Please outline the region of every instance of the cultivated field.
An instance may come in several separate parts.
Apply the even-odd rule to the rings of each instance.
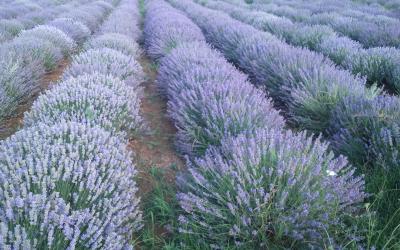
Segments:
[[[123,0],[2,0],[0,4],[0,249],[358,249],[400,249],[400,0],[394,0]]]

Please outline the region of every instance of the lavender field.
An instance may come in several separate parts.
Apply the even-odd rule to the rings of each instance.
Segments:
[[[2,0],[0,4],[0,249],[235,249],[400,249],[400,0],[98,0]]]

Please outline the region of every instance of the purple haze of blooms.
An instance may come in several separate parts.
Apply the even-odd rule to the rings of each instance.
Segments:
[[[304,133],[297,135],[279,130],[263,129],[251,134],[243,134],[234,139],[230,138],[222,142],[221,149],[210,148],[203,158],[196,159],[189,167],[189,173],[178,180],[182,192],[177,195],[180,205],[184,212],[180,216],[180,232],[185,233],[200,245],[213,245],[220,249],[235,245],[242,249],[252,249],[267,248],[273,245],[288,248],[312,248],[317,249],[329,246],[340,247],[340,243],[335,241],[343,236],[336,234],[342,230],[348,230],[349,225],[343,224],[347,216],[357,215],[362,207],[362,202],[366,196],[364,192],[364,182],[362,177],[354,177],[354,169],[347,166],[347,160],[341,156],[334,158],[327,145],[318,139],[314,141]],[[352,239],[353,235],[346,235],[345,238]]]
[[[378,84],[383,85],[390,91],[395,94],[400,95],[400,50],[396,48],[390,47],[379,47],[375,48],[372,48],[360,51],[359,53],[352,57],[353,61],[351,68],[354,73],[358,73],[362,75],[366,75],[369,84]]]
[[[63,79],[67,79],[70,77],[76,77],[83,74],[90,74],[94,72],[107,75],[111,75],[125,81],[129,85],[137,88],[143,80],[144,77],[142,68],[133,56],[128,56],[117,50],[102,47],[97,49],[91,49],[78,55],[73,58],[73,62],[69,68],[63,73]]]
[[[354,170],[348,166],[344,157],[334,158],[327,145],[319,140],[314,141],[304,133],[297,135],[287,132],[282,132],[283,120],[261,91],[251,86],[246,77],[229,64],[217,51],[210,49],[205,42],[184,42],[160,60],[158,83],[169,99],[168,110],[178,128],[178,146],[185,152],[193,156],[207,154],[201,159],[197,159],[193,165],[189,165],[189,174],[177,180],[181,191],[178,198],[185,213],[180,217],[181,231],[200,245],[223,248],[232,245],[246,244],[251,247],[265,247],[274,236],[288,246],[296,241],[313,246],[323,246],[324,243],[334,245],[338,231],[352,231],[343,224],[345,216],[357,214],[359,204],[365,197],[363,190],[364,183],[362,177],[357,178],[353,177]],[[151,37],[159,34],[149,32],[150,39],[146,41],[151,46]],[[160,21],[158,30],[166,29]],[[158,13],[147,9],[147,15]],[[264,215],[271,216],[265,220],[273,222],[265,223]],[[163,4],[147,5],[151,8]],[[228,46],[235,46],[234,40]],[[153,20],[153,16],[145,20]]]
[[[337,152],[348,153],[350,159],[354,162],[361,164],[368,162],[379,168],[388,168],[384,170],[392,174],[399,173],[397,169],[400,163],[400,158],[398,154],[400,150],[400,136],[399,132],[400,124],[400,100],[392,96],[378,96],[378,97],[365,100],[360,98],[349,98],[335,109],[332,120],[331,131],[333,135],[333,145]]]
[[[24,31],[18,36],[21,37],[27,38],[31,37],[36,38],[40,38],[46,40],[50,42],[55,46],[60,48],[64,56],[68,56],[75,50],[77,45],[76,44],[74,40],[62,31],[59,29],[55,27],[47,25],[41,25],[29,30]]]
[[[66,13],[61,15],[60,17],[66,18],[70,18],[76,21],[79,21],[86,25],[92,32],[94,32],[99,24],[100,24],[105,15],[109,13],[113,8],[113,6],[103,1],[96,1],[85,5]]]
[[[12,114],[16,109],[18,104],[30,97],[33,92],[38,89],[39,86],[40,76],[45,72],[41,66],[40,61],[33,57],[23,57],[17,51],[11,50],[4,46],[0,46],[0,121]]]
[[[288,121],[301,128],[317,133],[326,132],[331,116],[331,112],[342,99],[349,95],[375,95],[376,89],[369,90],[365,88],[365,79],[353,76],[350,72],[338,69],[330,60],[317,53],[308,50],[287,45],[269,33],[262,32],[250,26],[234,20],[224,13],[207,9],[199,5],[186,1],[176,0],[176,5],[185,10],[199,25],[204,30],[207,40],[220,50],[230,60],[238,64],[258,85],[265,86],[267,90],[278,106],[286,110]]]
[[[101,35],[97,36],[90,40],[84,45],[84,49],[88,50],[89,49],[110,48],[121,52],[128,56],[132,56],[137,59],[140,55],[140,51],[139,46],[132,38],[122,34],[116,33],[106,33]]]
[[[386,22],[380,19],[381,24],[376,23],[373,21],[361,20],[351,16],[346,16],[333,12],[312,15],[308,23],[329,25],[339,33],[347,36],[361,43],[367,48],[381,46],[391,46],[400,47],[399,37],[400,33],[398,27],[400,23],[398,19],[396,23],[390,22]]]
[[[70,36],[76,43],[80,44],[84,42],[91,34],[91,32],[88,27],[81,22],[70,18],[57,18],[48,24],[49,26],[53,26],[61,30],[66,34]]]
[[[340,36],[328,26],[324,25],[312,25],[292,23],[287,19],[262,12],[256,12],[242,8],[220,1],[215,1],[211,2],[207,2],[206,6],[213,9],[222,10],[234,18],[243,22],[249,24],[258,29],[269,32],[282,39],[286,42],[295,46],[305,47],[323,54],[345,69],[352,71],[354,75],[359,74],[366,77],[368,85],[377,84],[385,87],[393,92],[400,93],[400,65],[400,50],[393,48],[375,48],[364,50],[361,44],[346,37]]]
[[[35,11],[31,12],[23,16],[17,18],[17,20],[24,24],[25,29],[31,29],[39,25],[45,24],[45,23],[50,21],[56,17],[56,13],[52,10],[42,9],[43,10]]]
[[[274,110],[269,99],[266,98],[262,91],[255,88],[247,81],[246,76],[242,74],[225,60],[221,54],[211,49],[203,42],[203,38],[196,42],[187,41],[187,37],[191,34],[201,32],[190,20],[183,16],[176,10],[164,2],[156,1],[147,5],[146,20],[147,33],[145,33],[145,42],[150,50],[171,40],[169,36],[163,36],[166,29],[177,30],[173,34],[178,46],[160,60],[158,83],[169,99],[168,112],[173,119],[178,129],[177,144],[180,150],[184,153],[191,155],[203,154],[209,145],[219,145],[222,138],[239,134],[247,130],[251,131],[259,127],[280,128],[285,125],[278,111]],[[163,22],[153,22],[166,15],[177,16],[177,20],[183,20],[175,23]],[[194,31],[188,30],[190,26],[194,27]],[[158,57],[164,53],[158,53]],[[182,21],[186,25],[181,25]]]
[[[140,20],[140,16],[138,4],[138,1],[132,0],[122,0],[119,4],[117,8],[113,11],[107,19],[102,25],[100,32],[104,34],[107,33],[118,33],[129,36],[132,40],[138,41],[140,36],[141,32],[139,25]],[[123,18],[120,17],[123,16]]]
[[[219,145],[222,138],[238,135],[243,131],[251,131],[257,128],[281,128],[285,125],[278,111],[274,110],[270,101],[261,90],[255,88],[247,81],[246,77],[231,65],[217,52],[209,48],[207,44],[200,42],[194,43],[186,43],[181,45],[160,61],[158,82],[169,98],[168,107],[169,114],[173,118],[178,129],[177,140],[178,147],[185,153],[198,155],[203,153],[210,145]]]
[[[3,38],[4,39],[0,39],[0,43],[1,42],[12,39],[13,38],[19,34],[24,28],[23,24],[19,21],[14,19],[9,20],[5,19],[0,19],[0,34]]]
[[[73,121],[94,126],[99,126],[110,132],[123,135],[127,132],[139,132],[143,126],[143,120],[139,114],[140,106],[140,101],[137,91],[127,85],[119,79],[111,76],[102,75],[95,72],[89,75],[82,75],[76,78],[69,78],[43,94],[34,102],[30,111],[24,114],[24,126],[33,126],[40,122],[45,123],[50,125],[59,123],[63,121]]]
[[[0,143],[0,249],[73,249],[77,248],[96,249],[119,249],[130,248],[129,243],[132,237],[132,233],[141,228],[141,212],[138,206],[137,188],[134,178],[137,172],[132,164],[131,154],[126,147],[126,142],[116,137],[112,137],[109,133],[98,127],[90,127],[77,123],[63,122],[50,127],[42,124],[22,130],[6,140]]]
[[[181,13],[162,1],[150,1],[147,5],[147,11],[144,23],[145,23],[144,28],[145,44],[147,52],[153,59],[159,59],[169,53],[172,49],[185,42],[206,41],[200,29],[188,18]]]
[[[22,36],[14,39],[10,42],[3,44],[2,47],[6,50],[12,51],[16,54],[19,54],[22,59],[27,60],[33,60],[40,64],[40,66],[44,68],[48,71],[52,70],[56,67],[58,62],[63,58],[63,55],[60,48],[49,41],[45,39],[41,38],[31,37],[26,37]]]

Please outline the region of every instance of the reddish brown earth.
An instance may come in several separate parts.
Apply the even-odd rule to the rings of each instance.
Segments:
[[[10,136],[20,129],[22,125],[22,123],[24,112],[29,111],[33,103],[39,95],[57,81],[59,80],[66,67],[70,64],[70,59],[64,59],[58,64],[57,68],[52,71],[45,74],[42,79],[39,87],[38,91],[32,94],[27,100],[20,104],[18,106],[13,116],[5,120],[0,126],[0,141]]]
[[[143,90],[143,96],[141,100],[141,114],[147,123],[149,132],[139,136],[130,140],[129,147],[134,151],[136,166],[139,172],[138,185],[140,195],[142,199],[142,205],[152,197],[151,191],[156,187],[158,180],[152,175],[150,170],[155,168],[163,171],[163,181],[174,186],[176,173],[184,168],[184,162],[177,153],[174,146],[174,138],[177,131],[172,122],[167,116],[167,102],[159,92],[156,82],[157,72],[154,65],[152,65],[148,57],[142,56],[140,62],[147,77],[146,81],[142,84]],[[155,238],[162,239],[167,237],[171,234],[164,226],[160,225],[156,222],[152,222],[150,218],[145,218],[145,227],[142,231],[151,230]],[[141,249],[148,249],[141,244],[140,236],[134,248]]]
[[[131,140],[129,145],[135,153],[135,160],[140,173],[138,182],[139,188],[139,192],[142,196],[151,191],[154,184],[149,172],[150,167],[163,168],[165,173],[164,178],[169,183],[174,183],[176,171],[182,169],[184,165],[183,161],[177,154],[174,147],[174,138],[176,130],[172,122],[167,116],[167,106],[166,101],[159,92],[155,82],[157,74],[155,67],[151,63],[148,57],[142,56],[140,62],[147,77],[146,81],[142,84],[144,91],[141,102],[141,114],[148,124],[149,132],[142,135],[137,138]]]

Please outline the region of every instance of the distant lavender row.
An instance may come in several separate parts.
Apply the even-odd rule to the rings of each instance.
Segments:
[[[140,105],[136,88],[130,87],[119,70],[102,71],[106,66],[115,62],[97,56],[97,50],[102,54],[107,52],[116,54],[115,60],[121,57],[133,57],[130,52],[136,47],[130,47],[129,41],[123,41],[117,48],[126,48],[121,52],[109,48],[111,44],[117,44],[121,40],[106,42],[105,34],[94,38],[86,43],[97,48],[86,51],[75,57],[71,67],[79,68],[81,57],[88,58],[95,54],[96,60],[89,60],[93,66],[85,67],[85,71],[72,77],[67,72],[62,81],[39,97],[29,112],[24,116],[24,129],[0,144],[0,249],[74,249],[78,248],[91,249],[132,249],[131,240],[134,232],[141,228],[141,214],[135,177],[137,172],[132,162],[132,156],[127,147],[126,132],[138,129],[143,125],[142,120],[138,114]],[[117,10],[135,4],[133,0],[123,0]],[[114,22],[115,16],[110,16],[107,22]],[[93,72],[85,72],[89,67]]]
[[[274,1],[267,4],[271,8],[275,8],[280,11],[284,13],[291,13],[295,18],[295,10],[298,9],[300,10],[298,16],[302,19],[307,19],[307,15],[317,14],[325,12],[335,12],[346,15],[353,15],[357,18],[361,16],[374,18],[381,18],[385,16],[392,18],[397,16],[390,8],[384,8],[378,4],[374,4],[371,0],[366,0],[371,2],[371,4],[361,3],[361,1],[344,0],[339,2],[332,0],[326,0],[309,2],[301,1],[274,0]],[[265,2],[256,0],[252,3],[257,4],[265,4]]]
[[[18,104],[26,100],[34,93],[38,90],[40,79],[43,75],[45,71],[49,71],[55,68],[60,60],[67,57],[77,49],[77,43],[81,43],[91,34],[91,30],[85,25],[88,24],[94,30],[98,24],[112,8],[110,4],[98,1],[87,4],[62,14],[63,18],[53,20],[46,25],[39,25],[32,29],[23,31],[16,38],[9,42],[0,45],[0,81],[0,121],[12,114],[16,109]]]
[[[122,1],[120,4],[120,8],[116,9],[110,16],[102,26],[100,30],[101,33],[119,33],[123,35],[129,36],[131,40],[138,41],[140,33],[141,33],[139,25],[140,14],[138,10],[138,1]]]
[[[251,26],[240,22],[219,11],[210,10],[190,1],[177,0],[172,2],[177,7],[187,12],[190,17],[202,28],[208,41],[222,52],[228,60],[233,61],[249,74],[254,82],[261,86],[265,86],[269,94],[279,106],[283,108],[290,122],[304,129],[319,133],[323,132],[327,134],[332,111],[337,104],[348,95],[361,96],[375,96],[377,92],[365,89],[365,80],[353,76],[350,72],[337,69],[331,62],[321,55],[308,50],[290,46],[268,33],[259,31]],[[326,94],[320,96],[321,92]]]
[[[283,130],[283,120],[262,92],[251,85],[243,74],[226,61],[221,54],[208,46],[196,25],[178,11],[160,0],[147,2],[145,24],[145,43],[153,59],[159,60],[158,84],[168,98],[168,112],[178,129],[177,144],[182,151],[192,156],[188,163],[188,172],[179,177],[177,181],[180,192],[177,196],[181,207],[179,219],[181,246],[186,249],[256,249],[274,246],[288,248],[314,247],[339,247],[347,240],[359,241],[353,227],[344,221],[348,215],[360,213],[360,203],[365,198],[363,179],[353,177],[354,171],[342,156],[334,158],[327,145],[318,139],[314,141],[304,133],[298,134]]]
[[[93,31],[97,27],[99,15],[101,16],[105,13],[98,13],[107,9],[111,9],[112,5],[106,1],[92,1],[88,3],[84,0],[77,0],[61,5],[57,5],[51,8],[47,8],[39,11],[35,11],[13,19],[0,19],[0,42],[4,42],[10,40],[16,36],[22,31],[26,29],[30,29],[38,25],[47,23],[48,24],[54,20],[63,20],[66,18],[81,22],[87,26]],[[88,16],[86,12],[92,12],[92,16]]]
[[[400,47],[400,29],[399,31],[400,20],[381,15],[371,15],[358,11],[347,10],[346,12],[328,11],[313,14],[311,11],[305,8],[298,7],[294,8],[287,6],[257,4],[253,6],[254,9],[264,11],[278,15],[287,17],[297,22],[301,22],[311,24],[316,24],[327,25],[331,27],[340,34],[347,36],[361,43],[366,47],[391,46]]]
[[[23,16],[27,16],[32,14],[34,12],[40,12],[44,10],[48,10],[59,7],[62,4],[59,2],[45,0],[43,1],[32,1],[28,0],[24,1],[5,1],[5,0],[0,3],[0,19],[12,19],[19,18]]]
[[[252,131],[258,128],[280,128],[284,126],[283,120],[277,111],[273,109],[270,102],[261,91],[255,88],[247,81],[246,76],[240,73],[231,65],[226,62],[221,55],[204,45],[204,38],[199,28],[187,18],[162,1],[150,1],[147,7],[144,30],[145,42],[146,47],[153,59],[162,59],[159,73],[158,82],[168,98],[168,112],[175,122],[178,129],[177,145],[182,152],[193,156],[202,155],[210,145],[219,145],[223,138],[237,135],[244,131]],[[192,50],[187,51],[188,46],[193,46]],[[197,62],[198,66],[190,68]],[[173,50],[178,47],[182,49]]]
[[[33,28],[34,26],[46,23],[50,21],[63,13],[70,11],[72,9],[79,8],[80,5],[83,5],[78,1],[73,1],[60,5],[54,5],[49,3],[50,6],[44,8],[37,6],[30,12],[16,17],[11,19],[0,19],[0,42],[4,42],[12,39],[18,35],[22,30]],[[18,4],[14,7],[18,10]]]
[[[185,11],[203,30],[207,39],[229,59],[238,65],[251,76],[253,82],[259,85],[264,86],[277,105],[282,108],[290,124],[311,132],[322,133],[324,137],[332,143],[332,147],[337,153],[341,153],[349,157],[352,163],[359,167],[360,171],[367,174],[371,191],[378,192],[383,188],[388,191],[383,195],[393,198],[384,198],[386,207],[390,211],[380,215],[391,214],[399,207],[399,194],[388,190],[396,190],[398,185],[400,160],[400,135],[399,131],[400,123],[400,101],[398,97],[380,95],[379,90],[373,88],[365,89],[365,80],[353,76],[349,72],[338,69],[328,60],[319,54],[287,45],[275,37],[233,19],[225,14],[208,9],[189,1],[179,0],[171,0],[175,6]]]
[[[389,10],[394,13],[394,16],[400,19],[400,1],[398,0],[361,0],[362,3],[365,3],[370,5],[373,7],[379,4],[380,5],[384,8],[388,9]]]
[[[367,83],[370,85],[375,84],[386,87],[390,91],[400,95],[400,50],[395,48],[379,48],[363,49],[361,44],[346,37],[340,36],[332,29],[328,26],[324,25],[311,25],[295,23],[285,17],[281,17],[259,11],[252,11],[242,8],[220,1],[210,1],[204,4],[208,7],[226,12],[236,19],[251,25],[258,29],[271,33],[289,43],[295,46],[305,47],[315,51],[319,52],[328,57],[334,62],[345,69],[352,71],[353,74],[367,77]]]
[[[176,47],[182,43],[198,41],[206,41],[200,29],[182,14],[176,13],[174,14],[175,18],[171,18],[168,10],[171,10],[171,7],[161,1],[150,1],[149,6],[146,11],[147,11],[144,23],[144,30],[145,44],[147,52],[153,59],[158,59],[163,57]],[[160,26],[160,23],[165,23],[169,24],[164,26]],[[168,30],[164,29],[169,26]]]
[[[15,1],[11,6],[11,3],[9,3],[14,1],[5,1],[0,4],[0,19],[11,19],[16,18],[19,16],[27,14],[34,11],[38,11],[39,10],[43,7],[36,3],[28,1],[20,2],[16,3]]]

